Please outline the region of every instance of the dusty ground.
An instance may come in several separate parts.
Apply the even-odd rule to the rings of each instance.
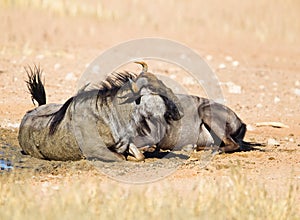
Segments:
[[[229,13],[215,2],[204,6],[203,17],[198,14],[200,3],[195,2],[193,7],[179,3],[158,10],[144,2],[131,3],[132,13],[125,10],[129,6],[110,3],[104,4],[103,15],[97,18],[85,14],[76,16],[65,15],[52,10],[11,7],[0,8],[0,83],[0,157],[11,161],[15,172],[27,170],[36,170],[41,176],[75,174],[88,175],[92,171],[94,175],[100,175],[91,164],[85,161],[73,162],[59,162],[43,161],[21,155],[17,140],[18,125],[25,112],[33,107],[24,82],[26,78],[24,66],[38,64],[44,69],[48,102],[63,102],[76,91],[77,81],[89,63],[104,50],[117,44],[132,39],[150,36],[168,38],[181,42],[198,52],[215,71],[222,85],[223,93],[228,105],[250,126],[245,139],[269,144],[265,148],[265,152],[256,151],[217,155],[205,169],[199,167],[201,162],[197,158],[201,157],[201,152],[193,154],[190,160],[185,160],[174,173],[169,176],[165,181],[180,183],[196,181],[199,176],[214,180],[229,175],[232,167],[239,167],[242,174],[246,176],[251,184],[265,184],[269,192],[285,192],[289,182],[299,184],[300,178],[300,62],[300,46],[292,21],[290,26],[263,16],[254,10],[252,17],[257,17],[266,22],[265,32],[251,27],[260,27],[260,23],[249,18],[250,24],[240,27],[234,25],[243,15],[247,8],[256,9],[254,5],[241,5],[236,19]],[[175,71],[185,77],[185,73],[180,69],[157,64],[150,67],[152,71],[171,75]],[[270,126],[256,127],[255,123],[268,121],[281,122],[289,127],[275,128]],[[241,87],[241,92],[235,93],[230,92],[228,81]],[[183,86],[187,87],[191,93],[198,93],[189,82],[183,80]],[[280,3],[274,6],[274,14],[281,9]],[[292,16],[294,11],[289,8],[283,12]],[[169,164],[168,159],[163,159],[163,163]],[[154,159],[149,159],[145,161],[150,163]],[[183,12],[189,10],[188,16]],[[235,5],[230,1],[229,6]]]

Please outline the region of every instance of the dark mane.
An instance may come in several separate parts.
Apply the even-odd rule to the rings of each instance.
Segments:
[[[128,79],[134,79],[138,76],[134,73],[133,73],[125,71],[125,72],[118,73],[120,72],[114,72],[105,79],[104,81],[100,82],[100,83],[97,96],[97,103],[99,98],[100,99],[102,104],[107,102],[107,98],[110,97],[114,97],[120,88],[124,85],[130,80]]]
[[[84,89],[80,90],[78,94],[68,99],[58,111],[52,114],[52,117],[49,130],[49,135],[53,135],[57,129],[64,117],[68,108],[73,101],[77,96],[84,96],[84,94],[87,94],[86,98],[87,97],[92,93],[96,91],[98,91],[97,93],[97,97],[96,104],[100,98],[101,103],[106,103],[108,97],[114,97],[120,88],[124,85],[130,80],[128,79],[133,79],[137,77],[138,76],[134,73],[129,72],[125,71],[125,72],[118,73],[120,72],[114,72],[108,76],[107,77],[104,81],[100,82],[99,87],[98,89],[94,89],[90,91],[85,91]]]

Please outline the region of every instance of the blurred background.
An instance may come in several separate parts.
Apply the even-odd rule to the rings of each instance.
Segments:
[[[123,1],[109,0],[96,1],[64,0],[0,0],[0,86],[2,90],[2,98],[8,106],[6,110],[0,110],[0,117],[20,118],[24,110],[31,106],[24,81],[26,77],[24,66],[38,64],[44,69],[48,98],[49,102],[62,102],[75,92],[77,81],[90,63],[103,51],[122,42],[143,37],[159,37],[177,41],[197,51],[215,71],[221,83],[227,104],[233,107],[245,117],[273,117],[266,110],[280,112],[284,109],[292,111],[288,106],[290,102],[295,102],[295,94],[293,89],[299,89],[300,82],[295,81],[295,77],[300,79],[300,39],[300,0],[262,0],[248,1],[230,0],[220,1],[188,0],[184,1],[176,0],[156,0],[152,1],[140,0]],[[184,72],[177,67],[151,64],[150,70],[172,76],[192,93],[200,94],[189,78],[183,76]],[[18,98],[21,111],[17,113],[11,110],[15,104],[15,100],[10,97]],[[258,106],[259,110],[264,108],[264,113],[253,111]],[[134,66],[134,71],[140,71],[139,67]]]
[[[208,44],[221,46],[225,43],[253,44],[258,47],[262,44],[269,43],[271,47],[281,44],[291,47],[297,43],[300,30],[300,2],[296,0],[264,0],[249,1],[227,0],[222,2],[215,0],[210,1],[194,0],[183,1],[175,0],[137,1],[111,1],[49,0],[1,0],[1,44],[18,43],[33,47],[38,43],[43,43],[44,48],[54,44],[59,47],[66,46],[64,40],[68,41],[67,46],[89,46],[95,42],[102,46],[108,46],[128,39],[149,36],[157,36],[170,38],[190,44],[196,44],[200,48]]]
[[[122,1],[108,0],[97,1],[63,0],[0,0],[0,9],[1,22],[0,26],[1,34],[0,38],[1,48],[23,45],[23,47],[34,49],[52,46],[59,48],[79,46],[84,47],[96,46],[101,48],[113,45],[121,41],[148,36],[158,36],[184,42],[198,48],[214,45],[218,47],[228,47],[228,44],[235,44],[242,48],[253,47],[259,47],[266,44],[270,47],[285,46],[294,47],[299,46],[300,26],[300,2],[296,0],[265,0],[245,1],[233,0],[217,1],[189,0],[185,1],[175,0],[155,0],[150,2],[143,0]]]

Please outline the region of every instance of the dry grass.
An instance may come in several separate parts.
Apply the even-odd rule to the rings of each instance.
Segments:
[[[237,170],[233,170],[232,174],[218,182],[210,181],[200,178],[192,184],[189,179],[182,187],[177,183],[163,181],[145,185],[126,185],[108,180],[98,175],[83,174],[71,176],[54,176],[50,175],[42,177],[12,175],[0,175],[0,219],[108,219],[200,219],[299,219],[299,213],[297,213],[297,205],[295,201],[295,195],[300,192],[291,182],[289,189],[283,196],[271,196],[263,186],[249,184],[246,178],[241,176]]]
[[[101,18],[105,16],[109,16],[109,12],[103,10],[103,6],[101,1],[89,1],[71,0],[67,0],[63,1],[55,0],[54,1],[48,0],[40,1],[42,0],[16,0],[12,1],[8,0],[1,0],[0,5],[3,7],[10,8],[14,7],[24,9],[32,8],[37,9],[47,10],[54,13],[58,15],[77,16],[87,15],[96,17]]]
[[[32,8],[40,10],[44,10],[55,15],[79,17],[86,16],[102,20],[117,21],[136,25],[137,24],[143,27],[151,27],[158,30],[163,28],[171,31],[178,30],[179,26],[181,31],[187,31],[193,28],[196,34],[212,33],[223,36],[232,37],[241,35],[255,39],[261,42],[273,41],[292,44],[298,42],[300,33],[300,4],[298,0],[264,0],[248,1],[230,0],[222,1],[222,5],[218,0],[207,1],[201,0],[193,0],[188,2],[175,0],[157,0],[152,3],[145,1],[128,1],[120,5],[118,1],[94,1],[66,0],[62,1],[56,0],[16,0],[12,1],[8,0],[0,0],[0,7],[7,8],[27,9]],[[128,4],[128,8],[123,7]]]

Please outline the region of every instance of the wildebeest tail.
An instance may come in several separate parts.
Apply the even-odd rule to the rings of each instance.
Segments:
[[[262,150],[254,147],[258,147],[265,146],[265,144],[254,142],[248,142],[243,140],[245,136],[246,130],[246,124],[242,123],[237,131],[233,134],[231,136],[240,146],[240,150],[244,151],[255,150]]]
[[[36,66],[36,64],[33,68],[29,66],[25,70],[28,76],[28,81],[25,81],[27,85],[27,87],[31,95],[32,101],[36,100],[37,101],[39,106],[46,104],[46,95],[45,91],[44,86],[41,80],[42,72],[42,71],[39,66]]]
[[[71,97],[65,102],[59,110],[52,115],[52,119],[49,130],[49,135],[53,135],[57,129],[59,125],[63,119],[69,106],[73,100],[74,98],[75,97]]]
[[[267,145],[263,143],[253,142],[248,142],[243,140],[241,143],[241,145],[250,147],[261,146],[265,146]]]

